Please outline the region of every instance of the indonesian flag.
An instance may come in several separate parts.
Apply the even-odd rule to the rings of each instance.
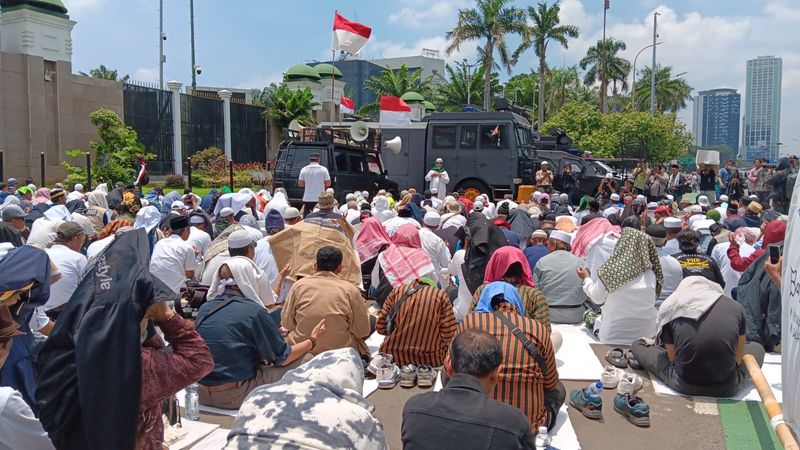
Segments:
[[[500,132],[500,129],[498,124],[492,131],[490,134],[490,137],[494,137],[499,136]]]
[[[144,158],[139,158],[138,163],[140,168],[135,181],[134,184],[138,186],[143,185],[147,176],[146,162]]]
[[[411,123],[411,108],[408,104],[398,97],[390,96],[380,96],[380,124],[390,126],[409,126]]]
[[[335,14],[333,29],[333,49],[338,50],[343,50],[349,53],[354,54],[358,53],[369,38],[371,34],[371,28],[359,23],[350,21],[340,15],[337,10]]]
[[[355,106],[353,100],[350,99],[343,95],[340,98],[340,112],[343,114],[353,114]]]

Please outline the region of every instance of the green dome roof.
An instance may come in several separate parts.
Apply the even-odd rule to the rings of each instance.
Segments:
[[[425,101],[423,97],[417,92],[413,91],[408,91],[410,92],[407,92],[401,96],[401,100],[402,100],[408,103],[421,103]]]
[[[321,78],[325,78],[330,79],[332,72],[335,79],[341,79],[343,76],[342,72],[339,69],[332,65],[327,63],[323,63],[317,65],[313,67]]]
[[[25,4],[37,7],[46,10],[55,12],[61,14],[66,14],[68,11],[64,4],[63,4],[61,0],[17,0],[19,1],[7,2],[0,2],[1,3],[9,3],[9,5],[2,5],[5,6],[14,6],[18,5]]]
[[[289,68],[284,74],[284,79],[288,81],[294,80],[309,79],[316,81],[320,80],[320,76],[315,69],[305,64],[299,64]]]
[[[432,102],[428,101],[424,101],[425,110],[428,111],[436,111],[436,107],[435,106]]]

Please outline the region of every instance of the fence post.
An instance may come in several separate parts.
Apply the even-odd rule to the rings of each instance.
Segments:
[[[225,155],[229,160],[233,160],[232,153],[231,119],[230,114],[230,101],[232,96],[232,92],[224,89],[217,93],[223,101],[223,114],[224,136],[224,149]]]
[[[85,153],[86,162],[87,184],[85,192],[91,192],[92,190],[92,184],[91,161],[91,156],[89,152]]]
[[[174,164],[173,171],[177,174],[182,174],[183,169],[182,165],[183,161],[182,152],[182,134],[181,110],[180,91],[182,84],[177,81],[169,81],[167,84],[171,94],[172,117],[173,123],[173,146]]]
[[[229,161],[229,170],[230,186],[232,193],[235,189],[234,188],[234,178],[233,161]]]
[[[43,187],[46,185],[45,178],[45,156],[44,152],[40,152],[40,171],[41,183],[41,187]]]
[[[192,159],[191,157],[187,157],[188,181],[188,189],[192,191]]]

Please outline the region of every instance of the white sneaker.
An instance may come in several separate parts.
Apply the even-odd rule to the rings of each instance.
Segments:
[[[630,394],[631,396],[643,387],[643,380],[639,375],[627,372],[623,372],[618,385],[617,389],[617,393],[621,395]]]
[[[379,352],[372,358],[367,368],[370,373],[377,376],[378,371],[381,367],[385,365],[389,365],[393,363],[393,358],[391,354],[386,354]]]
[[[613,389],[617,387],[619,383],[621,378],[626,372],[623,370],[618,368],[611,365],[606,365],[601,375],[601,380],[603,384],[603,389]]]
[[[400,377],[400,369],[394,364],[387,364],[378,369],[377,372],[376,377],[378,381],[378,387],[381,389],[390,389],[395,387],[399,381]]]

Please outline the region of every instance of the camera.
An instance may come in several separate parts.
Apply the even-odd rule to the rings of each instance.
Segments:
[[[165,41],[167,40],[167,38],[166,33],[163,33],[162,31],[161,35],[161,39]]]
[[[202,73],[202,67],[198,65],[195,65],[194,69],[195,69],[196,74],[199,75]]]

